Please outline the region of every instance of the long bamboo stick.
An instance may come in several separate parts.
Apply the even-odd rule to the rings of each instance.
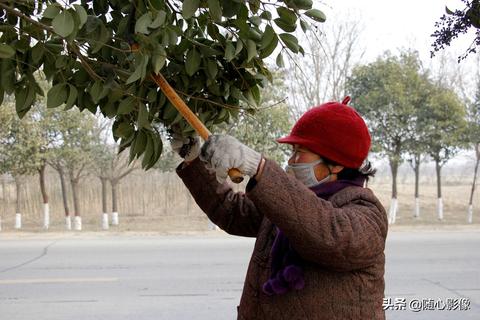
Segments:
[[[174,106],[185,119],[197,132],[205,141],[212,134],[200,120],[184,102],[161,74],[152,75],[152,77],[155,82],[160,88],[165,95]],[[239,170],[235,168],[231,168],[228,172],[231,179],[234,183],[239,183],[243,181],[243,174]]]

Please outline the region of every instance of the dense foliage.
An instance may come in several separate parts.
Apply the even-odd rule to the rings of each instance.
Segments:
[[[241,105],[254,109],[260,100],[260,89],[271,76],[264,62],[277,48],[277,64],[282,65],[284,54],[304,52],[293,33],[299,25],[305,32],[311,22],[324,22],[325,16],[319,9],[312,9],[312,0],[245,1],[241,0],[108,0],[56,1],[13,0],[0,2],[0,102],[6,94],[14,94],[18,116],[23,117],[43,92],[34,75],[41,70],[52,85],[47,94],[47,105],[52,108],[64,105],[66,109],[76,106],[81,110],[86,109],[93,113],[100,111],[104,116],[115,119],[113,130],[114,137],[120,141],[121,150],[130,147],[130,159],[143,155],[143,166],[148,169],[156,162],[163,149],[157,125],[179,124],[185,132],[192,130],[151,79],[150,75],[161,73],[183,98],[191,109],[198,114],[207,127],[224,122],[237,115]]]

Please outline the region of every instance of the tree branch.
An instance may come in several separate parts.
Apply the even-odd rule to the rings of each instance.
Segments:
[[[71,52],[72,52],[77,56],[87,72],[92,78],[98,80],[102,80],[102,78],[97,74],[95,72],[88,63],[87,59],[83,56],[76,45],[68,43],[65,38],[58,35],[53,29],[53,28],[33,19],[19,11],[13,8],[8,6],[0,1],[0,7],[9,13],[18,17],[44,30],[61,38],[67,45]]]

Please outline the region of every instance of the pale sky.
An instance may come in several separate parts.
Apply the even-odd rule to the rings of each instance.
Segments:
[[[463,8],[463,3],[459,0],[404,0],[400,1],[382,0],[314,0],[314,6],[319,8],[327,14],[327,22],[334,22],[336,17],[344,15],[359,20],[363,25],[367,60],[373,60],[387,49],[395,53],[398,48],[414,48],[419,51],[421,57],[424,61],[430,58],[431,44],[434,40],[430,36],[435,29],[434,24],[445,11],[445,5],[453,10]],[[467,49],[473,38],[470,35],[454,42],[451,51],[458,56]]]
[[[401,1],[383,0],[314,0],[314,6],[325,12],[328,22],[334,23],[337,17],[352,17],[363,24],[363,32],[364,46],[366,50],[364,59],[367,63],[372,61],[387,50],[395,54],[402,48],[412,48],[418,51],[425,66],[432,70],[439,67],[440,62],[438,55],[431,60],[430,55],[433,38],[429,36],[435,31],[434,25],[445,12],[445,6],[452,10],[465,8],[461,0],[405,0]],[[473,41],[474,36],[472,32],[455,40],[447,51],[455,58],[463,54]],[[470,54],[468,58],[462,62],[460,68],[467,78],[473,79],[473,73],[476,66],[474,62],[474,55]],[[460,154],[447,164],[451,165],[472,161],[472,153],[468,151]]]

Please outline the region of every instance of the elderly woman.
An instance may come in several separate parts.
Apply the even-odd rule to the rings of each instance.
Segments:
[[[342,103],[330,102],[310,109],[296,123],[288,136],[277,141],[292,145],[292,153],[286,170],[229,135],[212,135],[200,149],[199,141],[185,145],[182,139],[173,139],[172,146],[186,159],[176,171],[201,208],[215,224],[230,234],[257,238],[250,261],[238,310],[238,319],[360,319],[364,320],[385,319],[382,303],[384,295],[384,250],[388,224],[384,208],[371,190],[365,187],[366,180],[374,173],[367,159],[371,141],[365,122],[355,110],[347,105],[349,101],[349,96]],[[230,168],[237,168],[250,177],[245,193],[234,193],[224,181]]]

